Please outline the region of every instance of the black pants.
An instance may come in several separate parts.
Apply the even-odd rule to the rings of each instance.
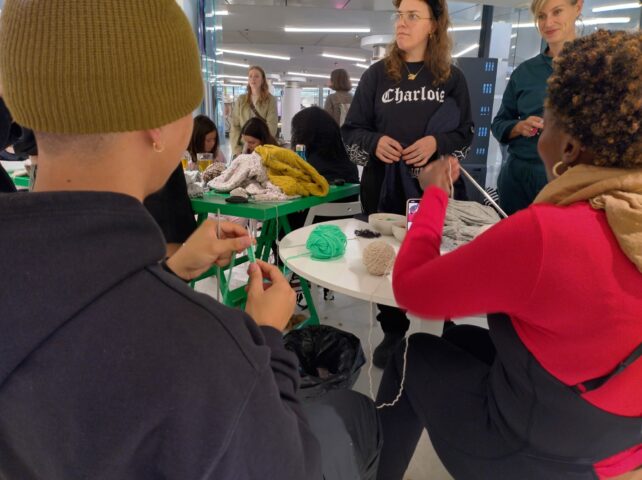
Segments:
[[[303,407],[311,428],[321,446],[323,476],[325,480],[372,480],[376,478],[382,441],[381,427],[378,415],[372,400],[362,394],[349,390],[335,390],[314,401],[304,402]]]
[[[377,321],[379,322],[384,333],[393,333],[404,334],[409,329],[410,323],[404,311],[398,308],[381,304],[377,304],[379,311],[376,317]]]
[[[548,182],[544,166],[541,161],[526,161],[510,155],[508,159],[501,169],[497,184],[499,197],[499,203],[502,209],[509,215],[526,208],[531,204],[541,190]]]
[[[442,338],[427,334],[414,334],[409,339],[405,387],[401,399],[394,407],[389,407],[379,410],[383,428],[384,441],[377,478],[383,480],[402,479],[413,454],[422,431],[425,427],[436,452],[450,474],[457,480],[524,480],[551,479],[593,480],[597,478],[591,468],[577,468],[536,460],[522,453],[523,446],[498,433],[489,419],[489,405],[487,401],[488,375],[496,352],[487,331],[478,327],[463,325],[448,329]],[[386,367],[378,394],[377,403],[390,402],[396,397],[400,383],[403,361],[403,345]]]

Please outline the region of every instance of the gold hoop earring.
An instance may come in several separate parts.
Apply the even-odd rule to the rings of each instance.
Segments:
[[[162,153],[164,151],[164,147],[160,146],[155,142],[153,142],[153,148],[154,152],[158,153]]]
[[[559,172],[558,171],[559,168],[563,166],[565,167],[566,166],[563,161],[558,161],[553,167],[552,172],[555,177],[559,177],[566,171],[566,167],[561,173]]]

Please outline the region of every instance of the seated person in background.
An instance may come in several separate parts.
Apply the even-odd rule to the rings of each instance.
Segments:
[[[306,159],[331,185],[336,179],[341,179],[348,183],[359,183],[358,167],[350,160],[342,140],[340,128],[329,113],[318,107],[312,106],[299,111],[292,119],[292,126],[291,145],[294,149],[299,143],[306,146]],[[288,215],[288,220],[292,229],[297,229],[304,225],[308,213],[308,209]],[[359,200],[358,195],[339,200],[339,202],[351,202]],[[326,221],[333,219],[329,217],[322,217],[315,221]]]
[[[188,149],[193,162],[196,162],[198,153],[212,153],[215,162],[228,163],[220,147],[220,139],[216,125],[207,115],[199,115],[194,118],[194,126],[192,135]]]
[[[178,164],[165,184],[160,190],[145,198],[144,205],[161,229],[167,245],[166,256],[172,256],[196,229],[197,225],[189,196],[182,166]]]
[[[21,134],[21,128],[14,123],[10,113],[6,107],[4,101],[0,97],[0,152],[4,152],[5,149],[13,144]],[[16,192],[16,189],[11,178],[1,164],[0,167],[0,193],[12,193]]]
[[[292,127],[291,144],[294,148],[298,143],[306,146],[306,160],[330,183],[337,179],[342,179],[347,183],[359,183],[359,179],[357,166],[350,160],[342,140],[340,128],[329,113],[318,107],[314,106],[299,111],[292,119]]]
[[[294,310],[294,294],[277,268],[261,262],[251,265],[246,311],[234,310],[188,288],[183,282],[215,264],[226,265],[234,251],[244,250],[252,243],[243,228],[222,222],[219,237],[214,222],[206,221],[186,243],[196,247],[181,249],[164,264],[165,242],[141,201],[164,185],[187,147],[193,124],[191,112],[201,104],[203,93],[199,51],[191,25],[175,0],[115,0],[86,4],[67,0],[5,0],[0,18],[0,82],[4,99],[18,123],[34,130],[39,148],[39,172],[34,193],[0,195],[0,251],[12,253],[0,257],[0,284],[0,477],[25,480],[124,479],[321,479],[331,456],[321,459],[325,437],[314,435],[297,399],[298,371],[296,357],[284,348],[281,331]],[[368,479],[376,466],[376,411],[355,392],[341,391],[343,412],[332,410],[344,425],[345,451]]]
[[[253,153],[256,147],[263,145],[274,145],[278,146],[277,140],[272,136],[266,123],[257,117],[253,117],[246,122],[241,129],[240,139],[243,144],[242,154],[248,154]]]
[[[0,160],[12,162],[22,162],[28,160],[23,165],[28,171],[32,165],[34,165],[37,158],[37,148],[33,134],[31,130],[20,126],[14,121],[2,98],[0,98]],[[5,170],[0,164],[0,193],[15,193],[17,190],[10,175]]]
[[[642,33],[600,31],[566,44],[556,61],[550,80],[538,150],[550,181],[531,206],[518,212],[453,252],[440,256],[440,243],[449,190],[448,160],[431,163],[418,177],[425,192],[414,222],[401,247],[393,273],[393,288],[399,306],[422,318],[443,319],[498,312],[489,316],[489,331],[470,325],[453,326],[440,337],[416,333],[408,341],[407,358],[402,347],[386,366],[378,395],[378,402],[393,402],[404,376],[403,394],[395,405],[381,410],[385,440],[378,478],[388,480],[401,479],[424,427],[445,467],[455,479],[640,479],[642,472],[628,473],[642,466],[642,358],[642,228]]]

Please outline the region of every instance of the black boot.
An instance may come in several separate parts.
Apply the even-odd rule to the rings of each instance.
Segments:
[[[405,337],[405,334],[401,333],[384,333],[384,338],[380,344],[375,349],[373,355],[373,365],[381,369],[383,369],[386,365],[396,349]]]

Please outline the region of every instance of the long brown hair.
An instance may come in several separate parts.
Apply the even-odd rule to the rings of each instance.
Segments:
[[[258,66],[251,66],[248,71],[248,74],[253,70],[259,71],[262,77],[262,81],[259,94],[259,98],[258,103],[264,103],[268,101],[270,97],[269,89],[267,81],[266,74],[262,67]],[[245,100],[245,104],[249,105],[251,101],[252,94],[251,87],[248,81],[247,87],[247,91]]]
[[[430,7],[430,11],[435,20],[436,29],[427,42],[427,46],[424,58],[424,63],[431,72],[434,77],[434,85],[443,83],[450,77],[452,60],[451,57],[452,41],[448,33],[448,29],[451,25],[446,2],[445,0],[422,0]],[[404,56],[404,52],[400,50],[394,40],[388,47],[387,55],[384,59],[387,75],[397,83],[401,80],[403,66],[405,61]],[[398,9],[402,0],[393,0],[393,5]],[[432,9],[431,3],[438,5],[439,9]]]
[[[252,117],[244,124],[241,130],[238,142],[241,143],[241,136],[245,135],[253,137],[259,140],[262,145],[274,145],[278,146],[278,142],[271,134],[268,126],[264,121],[257,117]]]
[[[190,143],[187,149],[195,161],[197,153],[213,153],[215,157],[218,153],[220,140],[217,128],[214,122],[210,118],[205,115],[199,115],[194,118],[193,132]],[[216,142],[211,152],[205,152],[204,145],[206,136],[216,130]]]

